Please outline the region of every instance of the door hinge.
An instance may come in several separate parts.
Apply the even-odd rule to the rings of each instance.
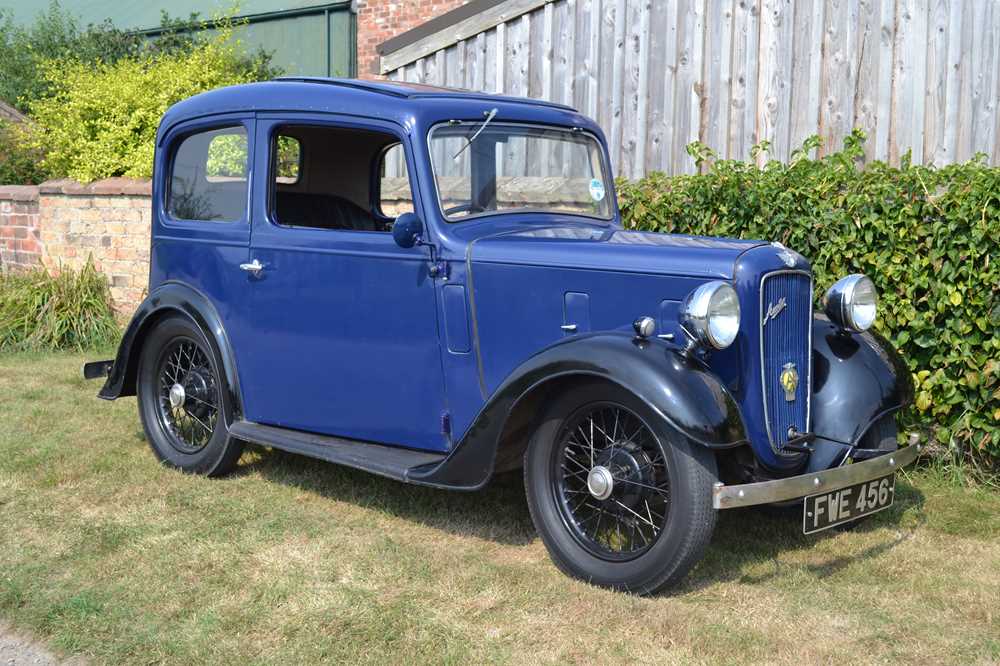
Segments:
[[[447,280],[449,276],[449,264],[445,261],[438,260],[436,261],[432,261],[429,266],[428,273],[432,278],[440,278],[444,280]]]
[[[451,418],[450,413],[444,412],[441,416],[441,429],[442,433],[450,440],[452,432]]]

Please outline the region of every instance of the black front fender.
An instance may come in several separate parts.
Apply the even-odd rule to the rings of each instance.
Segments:
[[[813,367],[812,428],[816,435],[850,446],[855,446],[875,421],[902,408],[912,402],[913,390],[911,375],[903,360],[886,340],[871,332],[857,334],[844,331],[822,316],[814,318],[813,335]]]
[[[508,416],[518,403],[537,387],[555,379],[573,376],[600,378],[620,385],[641,399],[674,430],[693,441],[710,448],[725,448],[747,443],[747,436],[738,406],[722,382],[702,364],[683,355],[675,346],[656,339],[639,340],[624,332],[607,332],[566,338],[533,356],[511,373],[490,398],[452,453],[441,463],[411,472],[408,479],[415,482],[459,488],[474,489],[484,485],[492,474],[499,440]]]
[[[221,369],[229,391],[230,400],[224,401],[227,423],[231,425],[242,412],[241,396],[234,355],[220,317],[210,300],[200,292],[183,283],[167,282],[156,289],[140,304],[124,333],[117,354],[106,381],[98,395],[101,399],[111,400],[136,394],[136,380],[139,356],[144,338],[159,319],[166,315],[175,314],[187,317],[202,330],[213,349],[217,366]]]

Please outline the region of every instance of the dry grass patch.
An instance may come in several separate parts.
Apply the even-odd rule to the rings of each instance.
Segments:
[[[157,464],[142,437],[133,399],[104,404],[94,397],[98,385],[80,380],[78,355],[0,355],[0,616],[45,639],[58,649],[107,663],[274,662],[514,662],[807,663],[848,661],[994,662],[1000,653],[1000,496],[980,490],[958,488],[925,471],[900,480],[897,505],[852,531],[803,537],[797,521],[753,511],[725,511],[706,559],[676,593],[647,600],[609,592],[566,579],[552,566],[531,525],[518,475],[507,475],[477,494],[450,493],[410,486],[277,452],[253,449],[232,477],[216,481],[182,475]]]

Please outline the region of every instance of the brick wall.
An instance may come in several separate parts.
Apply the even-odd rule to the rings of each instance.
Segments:
[[[151,186],[149,181],[114,178],[85,185],[69,180],[50,181],[38,186],[0,186],[0,270],[24,270],[41,266],[54,272],[64,266],[79,270],[91,256],[96,268],[108,277],[114,309],[123,317],[130,316],[145,294],[148,278],[151,213]]]
[[[378,78],[378,56],[376,50],[377,45],[457,7],[466,3],[469,0],[357,0],[357,70],[360,78]]]
[[[48,181],[39,186],[39,219],[40,239],[44,249],[41,262],[52,271],[64,266],[80,269],[91,256],[96,268],[108,277],[114,307],[119,314],[128,316],[143,299],[148,281],[150,233],[151,225],[151,181],[114,178],[83,185],[71,180]]]
[[[1,186],[0,191],[0,270],[13,270],[29,268],[38,265],[41,258],[41,249],[38,224],[39,218],[38,200],[39,188],[35,186]]]

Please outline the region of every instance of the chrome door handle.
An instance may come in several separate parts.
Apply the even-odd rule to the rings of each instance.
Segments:
[[[255,258],[252,262],[248,263],[242,263],[239,265],[240,269],[249,272],[255,276],[258,276],[265,266],[256,259]]]

